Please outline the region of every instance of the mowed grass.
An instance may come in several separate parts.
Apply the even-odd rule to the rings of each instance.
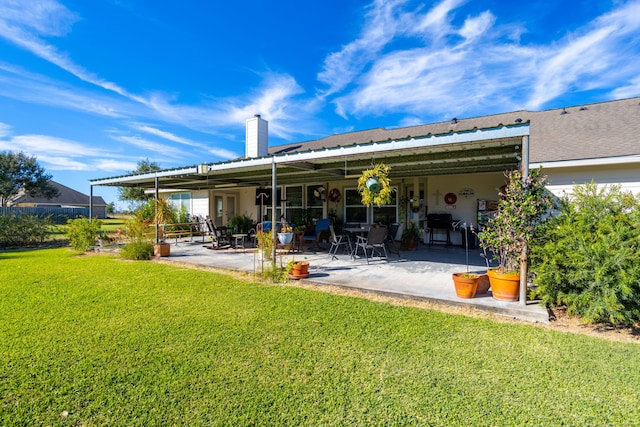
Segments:
[[[272,426],[417,425],[462,426],[477,425],[594,426],[603,425],[640,425],[640,346],[542,329],[527,325],[504,323],[376,302],[293,287],[250,283],[221,274],[149,262],[126,262],[107,256],[79,256],[66,249],[0,252],[0,424],[4,426],[69,425],[150,426],[249,425]]]

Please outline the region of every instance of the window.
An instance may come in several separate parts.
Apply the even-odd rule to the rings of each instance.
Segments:
[[[362,205],[360,193],[355,189],[345,189],[345,208],[344,223],[362,223],[360,224],[373,223],[392,224],[398,222],[397,191],[393,191],[391,203],[387,205],[367,207]]]
[[[345,201],[345,210],[344,223],[368,223],[367,212],[367,208],[361,203],[361,196],[357,189],[345,189],[344,193]]]
[[[286,188],[286,201],[285,216],[286,220],[290,223],[295,224],[295,218],[299,218],[303,207],[303,186],[291,186]]]
[[[324,214],[324,200],[326,197],[326,191],[322,185],[318,184],[312,184],[307,186],[306,197],[307,195],[307,208],[313,219],[317,219],[322,218]]]
[[[191,193],[174,193],[169,196],[168,202],[179,212],[182,212],[182,209],[189,214],[191,213]]]
[[[373,223],[389,225],[397,223],[398,214],[397,203],[397,191],[393,191],[392,195],[392,199],[388,205],[381,205],[380,207],[374,206],[372,207]]]

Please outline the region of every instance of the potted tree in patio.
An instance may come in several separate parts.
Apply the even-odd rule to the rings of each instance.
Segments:
[[[534,242],[537,237],[537,230],[544,217],[554,205],[552,194],[545,188],[546,177],[540,168],[531,171],[525,181],[521,172],[516,170],[506,172],[507,183],[501,190],[496,215],[490,219],[482,230],[478,233],[481,248],[492,253],[492,258],[498,261],[497,268],[489,269],[488,273],[493,297],[500,300],[515,301],[519,300],[520,270],[520,263],[524,248]]]
[[[171,223],[176,220],[176,212],[168,201],[164,198],[160,197],[155,200],[155,212],[154,219],[157,232],[157,240],[154,245],[154,255],[156,256],[165,257],[170,255],[170,244],[164,240],[165,236],[164,234],[167,222]]]

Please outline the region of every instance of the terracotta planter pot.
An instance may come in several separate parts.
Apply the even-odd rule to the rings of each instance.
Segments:
[[[488,291],[490,287],[490,283],[489,278],[487,274],[483,274],[479,276],[478,287],[476,291],[476,294],[486,294]]]
[[[168,243],[160,243],[158,244],[154,244],[154,256],[165,257],[171,256],[170,255],[170,244]]]
[[[519,301],[519,292],[520,278],[519,274],[509,274],[501,273],[494,269],[490,269],[487,273],[489,277],[493,298],[504,301]]]
[[[290,274],[290,278],[296,279],[305,278],[309,276],[308,270],[309,266],[309,262],[303,261],[304,262],[299,262],[295,263],[292,270]]]
[[[476,275],[474,277],[462,277],[467,273],[454,273],[452,276],[454,283],[457,296],[461,298],[472,298],[475,296],[477,289],[480,276]]]

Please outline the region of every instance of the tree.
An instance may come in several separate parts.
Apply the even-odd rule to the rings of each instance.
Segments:
[[[0,206],[7,206],[11,201],[14,198],[22,192],[31,197],[39,196],[43,196],[49,199],[54,197],[58,194],[58,190],[51,183],[51,175],[45,173],[45,170],[38,163],[35,157],[26,155],[22,152],[16,153],[4,151],[0,153]]]
[[[131,187],[121,187],[118,189],[119,199],[123,201],[141,202],[145,202],[150,200],[154,197],[153,194],[146,194],[143,188]],[[132,174],[142,174],[161,170],[160,166],[157,163],[149,161],[149,158],[138,162],[136,169],[130,172]]]

